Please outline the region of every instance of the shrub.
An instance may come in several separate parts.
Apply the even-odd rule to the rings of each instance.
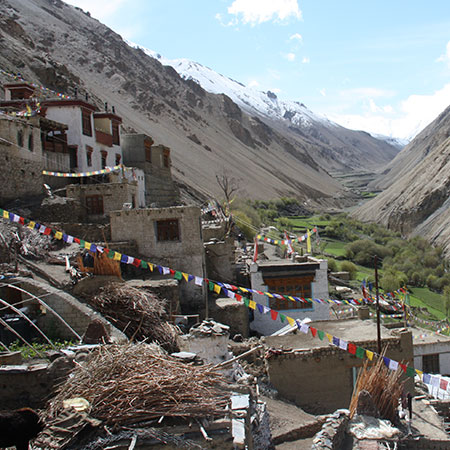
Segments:
[[[338,270],[338,265],[336,260],[332,258],[329,258],[328,261],[328,269],[329,269],[333,272],[339,271]]]
[[[356,277],[357,270],[357,266],[353,263],[350,261],[343,261],[341,264],[341,270],[344,271],[349,272],[350,276],[350,279],[355,279]]]

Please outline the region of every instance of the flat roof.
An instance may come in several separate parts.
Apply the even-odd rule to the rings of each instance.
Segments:
[[[413,345],[428,344],[432,344],[444,342],[450,344],[450,337],[445,335],[439,334],[431,330],[418,328],[414,327],[410,327],[409,329],[413,334]]]
[[[377,328],[376,323],[371,320],[363,320],[356,318],[351,319],[333,320],[326,320],[310,322],[308,325],[345,341],[354,343],[372,341],[376,343],[377,339]],[[292,333],[284,336],[267,336],[263,338],[265,343],[269,346],[278,348],[282,347],[286,349],[303,349],[322,348],[329,347],[330,344],[326,336],[322,342],[317,336],[314,338],[309,330],[307,335],[298,330],[296,334]],[[389,330],[381,325],[381,339],[399,339],[399,331],[404,329]],[[288,311],[285,315],[289,315]]]

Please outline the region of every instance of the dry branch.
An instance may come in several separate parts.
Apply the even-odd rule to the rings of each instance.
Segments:
[[[177,334],[176,328],[164,321],[166,301],[159,298],[150,292],[141,290],[118,283],[114,283],[102,288],[99,294],[89,300],[90,304],[117,328],[124,332],[131,340],[139,341],[156,342],[169,352],[178,351]]]
[[[90,414],[94,417],[112,424],[128,424],[163,417],[199,418],[207,416],[223,416],[229,401],[229,393],[223,390],[224,382],[222,375],[204,366],[192,366],[179,362],[157,350],[156,346],[141,343],[133,344],[104,346],[93,352],[83,365],[78,365],[64,384],[59,387],[57,394],[52,401],[49,408],[50,415],[55,416],[62,408],[63,400],[76,397],[82,397],[89,401],[91,406]]]
[[[369,392],[382,418],[395,422],[397,418],[397,413],[399,401],[403,391],[404,381],[400,381],[403,373],[400,367],[397,371],[392,371],[386,367],[383,360],[384,352],[374,365],[370,367],[367,359],[359,374],[352,396],[350,407],[349,406],[351,419],[356,412],[359,394],[363,389]]]

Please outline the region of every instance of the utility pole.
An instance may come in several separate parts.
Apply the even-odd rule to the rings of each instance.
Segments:
[[[380,314],[379,297],[378,276],[378,269],[377,267],[378,263],[378,259],[377,255],[374,256],[375,274],[375,279],[376,295],[376,299],[377,321],[377,340],[378,354],[381,355],[381,335]]]

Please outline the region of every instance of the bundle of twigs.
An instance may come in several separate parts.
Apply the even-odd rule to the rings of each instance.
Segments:
[[[384,352],[372,367],[369,367],[369,359],[366,360],[363,367],[360,371],[352,396],[350,407],[350,417],[352,418],[356,412],[359,394],[363,389],[369,392],[380,414],[380,417],[395,422],[397,417],[397,412],[399,400],[402,394],[404,383],[401,379],[403,372],[400,367],[397,371],[392,371],[385,366],[383,359]]]
[[[132,340],[139,341],[156,342],[169,352],[178,351],[177,333],[177,329],[173,326],[164,321],[166,301],[147,291],[140,290],[120,283],[113,283],[101,289],[99,294],[90,299],[90,304],[116,327],[125,333]]]
[[[129,424],[162,417],[200,418],[210,416],[223,416],[229,401],[229,394],[223,389],[225,385],[222,376],[209,367],[187,365],[159,352],[150,344],[132,344],[103,346],[91,354],[86,361],[78,365],[64,384],[60,386],[49,407],[49,414],[54,417],[63,407],[63,401],[70,398],[82,397],[89,401],[91,406],[90,415],[111,424]]]

